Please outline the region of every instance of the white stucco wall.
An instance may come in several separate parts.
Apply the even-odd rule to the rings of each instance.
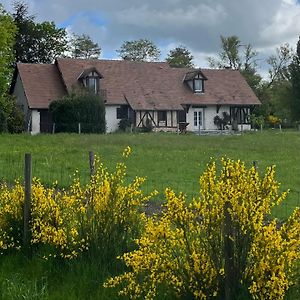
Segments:
[[[228,106],[221,106],[218,113],[217,114],[217,109],[215,105],[210,105],[212,106],[208,106],[204,109],[205,111],[205,117],[206,115],[205,122],[205,129],[208,130],[215,130],[219,128],[214,124],[214,119],[217,115],[222,118],[223,118],[223,112],[230,114],[230,107]]]
[[[218,128],[214,123],[214,119],[217,115],[222,118],[223,118],[223,112],[230,114],[230,106],[220,106],[218,113],[217,114],[217,110],[216,105],[209,105],[211,106],[204,107],[203,110],[203,125],[202,130],[217,130]],[[195,129],[193,125],[194,123],[194,111],[200,108],[194,108],[191,106],[187,115],[187,121],[189,124],[187,128],[187,130],[192,131],[196,131],[199,129]],[[238,126],[238,130],[241,131],[246,131],[251,130],[251,125],[249,124],[239,124]],[[229,125],[230,129],[231,125]]]
[[[31,134],[35,135],[36,134],[40,133],[40,112],[36,110],[31,110]]]
[[[107,133],[110,133],[115,131],[118,130],[119,123],[120,119],[117,119],[117,108],[121,106],[115,105],[113,106],[105,106],[106,114],[106,125]]]
[[[216,105],[210,105],[202,108],[203,112],[203,117],[202,115],[203,121],[203,125],[201,129],[204,130],[216,130],[218,129],[216,125],[214,123],[214,119],[217,115],[221,117],[223,117],[223,112],[227,112],[229,115],[230,111],[230,107],[228,106],[221,106],[218,113],[217,112]],[[187,128],[187,130],[192,131],[196,131],[199,129],[195,129],[193,125],[194,123],[194,112],[195,110],[199,110],[201,108],[195,108],[191,105],[187,114],[187,121],[189,124]]]

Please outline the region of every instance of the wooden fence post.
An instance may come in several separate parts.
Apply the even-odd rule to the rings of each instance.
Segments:
[[[94,153],[93,151],[89,151],[89,160],[90,172],[90,176],[93,176],[95,172],[95,167],[94,163],[95,165],[94,158]]]
[[[78,133],[81,134],[81,123],[79,121],[78,126]]]
[[[24,173],[25,187],[25,197],[24,201],[23,218],[23,246],[28,247],[29,247],[30,243],[31,235],[30,227],[31,209],[31,196],[32,174],[32,161],[31,154],[26,152],[25,157]]]
[[[253,165],[256,171],[257,171],[258,167],[258,161],[253,161]]]
[[[55,123],[53,123],[52,128],[52,134],[56,133],[55,132]]]

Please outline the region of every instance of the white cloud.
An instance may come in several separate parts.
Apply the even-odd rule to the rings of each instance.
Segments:
[[[271,54],[281,44],[287,42],[295,47],[300,31],[300,6],[297,0],[213,0],[125,0],[88,0],[84,1],[64,0],[29,0],[29,12],[37,16],[38,21],[52,20],[58,24],[65,24],[70,27],[72,32],[89,34],[102,48],[103,57],[117,57],[115,50],[119,48],[124,40],[143,38],[148,38],[154,41],[162,50],[162,60],[171,48],[181,44],[185,45],[194,55],[196,64],[200,66],[207,66],[206,57],[215,55],[220,50],[220,36],[237,35],[243,43],[251,43],[254,48],[259,50],[261,57],[264,58]],[[11,9],[11,0],[1,1],[7,9]],[[94,22],[97,15],[102,22]],[[93,18],[89,18],[89,14],[93,14]]]

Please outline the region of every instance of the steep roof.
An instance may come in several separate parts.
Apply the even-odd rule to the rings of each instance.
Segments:
[[[239,71],[229,70],[212,70],[200,69],[205,78],[205,94],[194,94],[185,81],[187,73],[200,71],[194,69],[172,68],[165,62],[138,62],[115,60],[88,60],[63,58],[65,59],[57,59],[55,65],[44,65],[18,64],[18,69],[31,107],[38,104],[47,107],[50,101],[79,86],[78,77],[87,70],[96,69],[103,77],[100,81],[100,89],[106,90],[106,101],[108,105],[129,103],[134,110],[182,110],[182,104],[206,105],[213,104],[225,104],[246,106],[260,104],[258,99],[248,85]]]
[[[17,69],[22,82],[25,94],[28,102],[28,106],[31,108],[47,109],[51,101],[58,99],[67,94],[64,86],[56,66],[52,64],[31,64],[17,63]]]

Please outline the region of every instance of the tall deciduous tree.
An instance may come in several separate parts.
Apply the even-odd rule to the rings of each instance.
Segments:
[[[268,63],[270,67],[269,70],[269,81],[268,88],[272,86],[275,81],[279,81],[288,79],[289,75],[288,74],[288,67],[293,57],[293,51],[289,44],[288,45],[287,43],[282,45],[276,49],[276,54],[272,55],[267,59],[267,63]]]
[[[15,42],[16,27],[14,24],[13,19],[6,13],[1,4],[0,5],[0,132],[7,130],[7,121],[11,113],[12,102],[7,98],[7,94],[10,80],[11,80],[12,71],[11,67],[14,59],[13,52],[14,40]]]
[[[10,80],[10,76],[12,71],[11,66],[14,59],[13,54],[13,48],[15,40],[15,35],[17,29],[11,17],[5,12],[3,8],[0,3],[0,98],[6,93]]]
[[[292,95],[293,95],[292,106],[292,110],[293,120],[295,120],[300,121],[300,37],[297,44],[297,48],[296,53],[293,58],[293,60],[289,67],[290,79]]]
[[[236,36],[231,36],[227,37],[221,36],[221,49],[219,53],[218,52],[218,57],[217,59],[210,57],[209,56],[208,61],[211,67],[224,68],[229,67],[232,69],[240,69],[242,62],[241,64],[241,59],[239,51],[239,46],[240,48],[241,43],[238,37]]]
[[[258,53],[253,48],[251,44],[242,44],[240,40],[237,36],[231,36],[227,37],[221,36],[221,49],[218,54],[218,58],[209,57],[208,60],[210,67],[217,68],[229,68],[240,71],[250,86],[258,96],[260,92],[260,85],[262,78],[257,72],[257,67],[256,60]]]
[[[181,45],[177,47],[169,52],[167,57],[166,60],[172,68],[173,67],[183,67],[190,68],[194,67],[193,60],[194,57],[193,56],[188,49],[184,46]]]
[[[101,53],[101,47],[99,47],[98,43],[93,42],[90,36],[85,34],[80,35],[74,34],[73,35],[70,41],[71,55],[74,58],[78,58],[89,59],[91,58],[98,59]]]
[[[156,61],[159,59],[160,55],[160,51],[156,45],[151,41],[148,39],[138,39],[140,40],[126,41],[124,42],[121,47],[117,52],[121,58],[125,60],[138,61]]]
[[[18,30],[16,37],[16,41],[14,49],[15,51],[15,58],[16,62],[39,63],[51,63],[57,57],[62,55],[67,49],[67,34],[64,28],[57,28],[54,22],[50,22],[46,21],[41,23],[35,22],[35,17],[28,14],[28,6],[25,2],[14,2],[14,7],[13,18]]]

